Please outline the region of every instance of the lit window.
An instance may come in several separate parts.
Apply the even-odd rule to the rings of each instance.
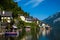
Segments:
[[[6,21],[9,23],[12,21],[8,20]]]
[[[3,19],[3,17],[0,18]]]
[[[7,18],[10,19],[10,17]]]

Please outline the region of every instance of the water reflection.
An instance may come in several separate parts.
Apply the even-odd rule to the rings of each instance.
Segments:
[[[39,40],[60,40],[60,28],[54,28],[51,30],[43,30],[40,36]]]
[[[46,30],[43,30],[42,32],[42,36],[45,36],[46,34]]]
[[[50,30],[48,30],[44,29],[44,31],[43,29],[40,37],[39,40],[49,40],[48,35],[50,34]]]
[[[41,32],[41,35],[40,35],[39,40],[60,40],[60,32],[59,31],[60,29],[46,30],[46,29],[40,31]],[[21,39],[21,37],[22,35],[21,35],[21,32],[19,33],[20,36],[19,37],[9,37],[7,36],[7,37],[3,35],[0,35],[0,40],[20,40],[20,39],[22,40],[32,40],[33,37],[36,38],[35,32],[34,35],[33,34],[32,35],[30,34],[31,32],[29,33],[29,31],[26,33],[26,36],[23,39]],[[33,35],[33,36],[32,36]]]
[[[22,32],[19,32],[19,36],[18,37],[14,36],[15,37],[11,36],[7,36],[3,35],[0,37],[0,40],[34,40],[36,39],[37,40],[37,36],[36,33],[35,35],[36,31],[30,32],[32,31],[27,31],[25,35],[23,37]],[[33,34],[32,35],[32,33],[33,33]],[[23,39],[21,39],[21,38],[22,38]]]

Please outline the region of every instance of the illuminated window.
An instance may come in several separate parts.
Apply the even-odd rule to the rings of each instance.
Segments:
[[[12,20],[7,20],[8,23],[12,22],[10,21]]]
[[[10,19],[10,17],[7,18]]]
[[[0,18],[3,19],[3,17]]]

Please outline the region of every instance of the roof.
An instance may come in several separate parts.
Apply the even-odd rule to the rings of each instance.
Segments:
[[[3,15],[3,12],[0,11],[0,15],[3,16],[12,16],[12,12],[10,11],[5,11]]]
[[[34,19],[31,17],[26,17],[25,16],[26,20],[31,21]]]
[[[13,28],[17,28],[14,24],[13,27]]]

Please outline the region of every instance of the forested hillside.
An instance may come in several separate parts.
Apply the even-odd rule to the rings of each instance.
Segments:
[[[12,0],[1,0],[0,3],[0,8],[1,10],[12,11],[13,13],[14,18],[16,18],[18,14],[23,14],[25,16],[29,16],[29,14],[28,13],[23,11],[20,6],[19,8],[17,4],[17,3]]]

